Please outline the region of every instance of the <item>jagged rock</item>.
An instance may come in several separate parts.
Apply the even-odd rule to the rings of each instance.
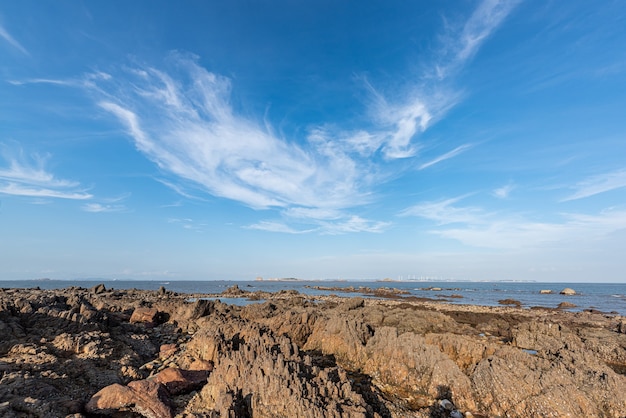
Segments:
[[[352,369],[358,369],[366,362],[367,356],[365,346],[374,333],[372,328],[363,323],[352,318],[336,315],[325,321],[318,321],[315,328],[304,347],[305,350],[319,350],[326,354],[332,354],[341,363],[345,366]]]
[[[550,355],[542,356],[532,355],[512,349],[504,350],[480,362],[472,376],[472,382],[480,408],[491,416],[526,417],[564,416],[607,417],[621,417],[626,409],[626,393],[618,388],[626,387],[626,379],[622,376],[617,375],[610,369],[582,353],[571,352],[563,348]],[[605,397],[606,392],[613,393],[611,397]]]
[[[186,303],[179,307],[176,312],[176,317],[188,321],[192,320],[196,320],[200,318],[211,314],[215,309],[215,302],[203,299],[199,299],[194,302],[190,303]]]
[[[427,343],[424,337],[409,332],[399,335],[396,329],[388,327],[383,327],[376,330],[375,334],[368,342],[366,348],[367,358],[362,370],[366,373],[373,376],[382,384],[386,392],[394,393],[416,407],[428,406],[444,392],[453,396],[456,404],[464,409],[472,410],[476,407],[472,392],[471,383],[469,379],[451,359],[440,351],[437,347]]]
[[[243,290],[241,290],[237,284],[235,284],[224,291],[223,290],[222,295],[227,296],[240,296],[244,295],[249,292],[247,292]]]
[[[101,294],[105,292],[107,290],[104,284],[99,284],[94,286],[90,289],[90,291],[95,294]]]
[[[400,300],[345,300],[333,296],[314,303],[286,292],[274,295],[262,293],[267,302],[240,308],[198,298],[196,302],[186,302],[193,296],[132,289],[101,292],[76,287],[56,290],[7,289],[0,293],[0,417],[61,417],[90,412],[83,409],[88,396],[114,384],[106,411],[118,416],[170,414],[179,416],[334,417],[403,418],[493,416],[521,417],[558,416],[622,417],[626,415],[626,326],[622,317],[590,312],[473,307]],[[149,307],[159,313],[153,327],[130,324],[130,313]],[[447,398],[455,408],[446,410],[439,401]],[[90,408],[96,408],[106,397],[91,400]]]
[[[278,417],[361,417],[372,416],[372,410],[365,402],[361,395],[353,391],[345,371],[338,368],[320,369],[311,365],[294,350],[289,340],[284,337],[275,337],[271,333],[253,327],[244,331],[247,337],[244,342],[240,341],[236,349],[221,353],[207,384],[192,401],[185,412],[208,415],[213,411],[225,416],[233,413],[237,416],[251,416],[263,418]],[[214,346],[235,346],[228,341],[228,336],[215,333],[214,338],[223,340]]]

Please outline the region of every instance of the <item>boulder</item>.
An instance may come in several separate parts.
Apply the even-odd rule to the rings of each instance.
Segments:
[[[160,321],[160,314],[158,310],[154,308],[138,307],[133,312],[130,319],[130,323],[142,323],[153,326],[158,324]]]
[[[577,293],[576,291],[570,288],[565,288],[559,292],[561,293],[559,294],[566,295],[576,295]]]
[[[105,387],[94,395],[85,406],[86,412],[97,414],[112,414],[118,411],[132,411],[142,415],[147,418],[171,418],[172,414],[170,409],[164,402],[167,396],[166,388],[159,383],[153,380],[141,380],[132,382],[127,386],[123,386],[119,384],[115,384]]]
[[[551,294],[553,293],[552,290],[548,289],[543,289],[538,293],[543,294]]]
[[[184,370],[177,368],[171,367],[163,370],[156,375],[155,381],[163,385],[167,390],[169,394],[174,395],[186,393],[199,388],[206,384],[209,373],[207,370]]]

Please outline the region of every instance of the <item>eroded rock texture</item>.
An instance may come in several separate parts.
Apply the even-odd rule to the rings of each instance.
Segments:
[[[624,318],[592,312],[574,313],[504,307],[484,308],[405,300],[394,294],[394,300],[324,297],[314,302],[296,292],[257,295],[232,287],[224,296],[246,296],[270,300],[242,308],[205,300],[187,302],[189,295],[178,295],[164,289],[155,292],[131,290],[121,291],[95,286],[91,289],[72,288],[54,291],[5,289],[0,290],[0,417],[255,417],[510,417],[626,417],[626,339]]]

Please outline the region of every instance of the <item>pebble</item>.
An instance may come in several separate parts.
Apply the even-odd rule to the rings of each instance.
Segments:
[[[454,409],[454,406],[451,401],[447,400],[448,399],[444,399],[439,402],[441,407],[442,407],[447,410],[451,410]]]

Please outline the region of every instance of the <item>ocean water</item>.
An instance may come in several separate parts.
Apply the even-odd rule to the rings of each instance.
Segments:
[[[448,303],[493,306],[499,306],[499,300],[512,299],[519,301],[524,308],[537,307],[555,308],[562,302],[568,302],[577,305],[569,311],[581,311],[587,309],[594,309],[604,312],[626,316],[626,284],[618,283],[561,283],[517,282],[426,282],[419,281],[407,282],[341,281],[171,281],[147,281],[139,280],[133,281],[111,280],[25,280],[21,281],[0,281],[0,288],[29,288],[54,289],[75,286],[89,288],[101,282],[108,288],[157,290],[162,286],[169,290],[182,293],[220,293],[236,283],[242,290],[256,291],[260,290],[274,292],[293,289],[305,294],[314,295],[327,295],[332,293],[347,296],[354,296],[358,294],[317,290],[310,287],[314,286],[335,287],[368,287],[372,288],[391,287],[409,291],[410,295],[440,300]],[[567,287],[574,289],[579,294],[572,296],[559,295],[559,291]],[[553,294],[540,294],[540,290],[551,290]],[[442,290],[428,290],[431,288],[441,288]]]

